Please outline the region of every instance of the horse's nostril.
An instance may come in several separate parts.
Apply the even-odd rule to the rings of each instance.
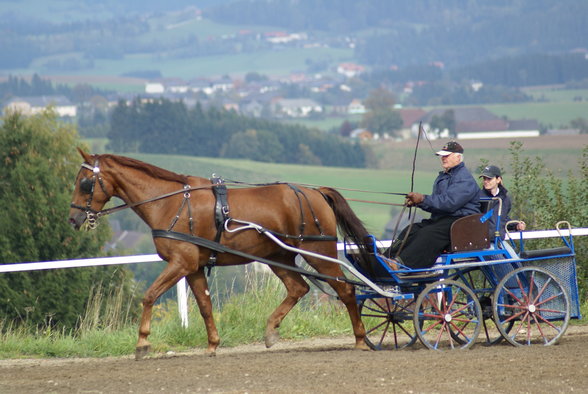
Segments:
[[[68,219],[68,223],[75,229],[79,229],[80,225],[73,216]]]

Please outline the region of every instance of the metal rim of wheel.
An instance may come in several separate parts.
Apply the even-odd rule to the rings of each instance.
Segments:
[[[455,349],[466,349],[473,346],[480,332],[483,320],[481,306],[474,292],[462,283],[452,280],[442,280],[429,284],[419,295],[416,302],[413,323],[420,341],[427,347],[434,350]]]
[[[393,300],[389,298],[369,298],[361,301],[359,307],[359,312],[366,330],[365,342],[372,350],[395,350],[404,348],[410,346],[416,342],[417,337],[412,324],[412,317],[415,303],[414,299],[404,300]]]
[[[566,331],[570,317],[570,303],[568,293],[557,278],[551,273],[542,267],[530,267],[519,268],[506,275],[499,283],[494,293],[493,312],[495,321],[504,338],[514,346],[547,345],[555,344]]]

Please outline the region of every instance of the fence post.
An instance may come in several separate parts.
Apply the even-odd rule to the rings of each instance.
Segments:
[[[188,321],[188,308],[187,304],[188,302],[188,298],[186,286],[186,279],[182,277],[176,285],[177,293],[177,299],[180,317],[181,319],[181,323],[184,328],[187,328],[189,324]]]

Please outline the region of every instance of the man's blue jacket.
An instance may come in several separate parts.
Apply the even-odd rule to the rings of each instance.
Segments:
[[[480,189],[472,175],[463,162],[445,172],[441,171],[435,181],[433,187],[432,195],[425,195],[424,201],[417,205],[419,208],[431,213],[431,219],[436,219],[445,216],[465,216],[478,213],[480,212],[479,192]]]

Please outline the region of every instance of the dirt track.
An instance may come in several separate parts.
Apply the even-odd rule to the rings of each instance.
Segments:
[[[588,326],[572,326],[556,346],[517,348],[504,344],[488,347],[480,345],[465,351],[436,352],[416,346],[408,350],[373,352],[351,350],[352,338],[322,339],[280,343],[270,350],[259,344],[219,349],[217,357],[206,357],[201,350],[195,352],[169,355],[155,355],[139,363],[130,358],[23,360],[0,360],[0,393],[143,393],[166,392],[176,393],[199,392],[266,393],[316,392],[363,393],[389,392],[414,393],[452,392],[475,393],[523,393],[588,392]]]

